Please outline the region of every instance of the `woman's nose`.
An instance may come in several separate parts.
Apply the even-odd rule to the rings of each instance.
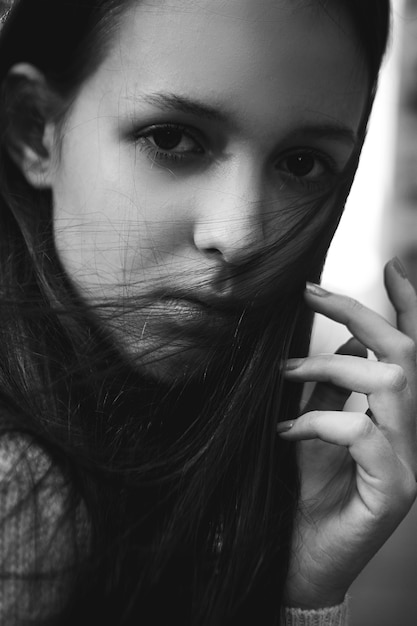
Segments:
[[[194,230],[194,244],[200,252],[206,255],[218,254],[224,262],[234,264],[241,262],[244,258],[260,249],[264,242],[263,213],[264,209],[263,186],[260,178],[248,174],[241,176],[235,171],[217,181],[210,188],[200,192],[196,199]]]

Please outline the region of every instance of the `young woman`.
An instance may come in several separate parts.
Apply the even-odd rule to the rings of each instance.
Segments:
[[[396,260],[386,266],[386,287],[398,314],[398,329],[356,302],[305,283],[319,280],[327,248],[340,217],[358,162],[388,34],[389,8],[386,1],[298,0],[17,0],[3,28],[0,40],[1,121],[0,330],[1,455],[0,610],[3,624],[181,624],[206,625],[346,623],[346,590],[405,515],[416,496],[416,393],[415,350],[417,309],[415,294]],[[313,310],[347,325],[354,338],[335,355],[306,357]],[[353,389],[368,395],[370,415],[341,412],[345,400]],[[302,384],[307,380],[320,383],[306,410],[297,420]],[[375,352],[378,361],[365,360],[366,347]]]

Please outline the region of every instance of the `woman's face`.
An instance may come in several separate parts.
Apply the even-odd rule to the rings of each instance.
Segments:
[[[291,226],[291,208],[330,188],[347,163],[358,142],[357,134],[367,97],[368,79],[360,49],[344,9],[324,10],[319,3],[282,0],[150,0],[131,4],[113,40],[110,52],[95,73],[83,84],[57,136],[51,178],[54,200],[54,229],[58,255],[81,296],[90,304],[109,303],[97,312],[126,355],[135,356],[161,377],[180,369],[195,369],[224,320],[215,305],[234,300],[240,278],[231,272],[247,257],[278,237]],[[163,362],[150,366],[149,350]],[[199,343],[196,330],[202,331],[206,341]],[[180,331],[181,339],[173,339],[174,330]]]

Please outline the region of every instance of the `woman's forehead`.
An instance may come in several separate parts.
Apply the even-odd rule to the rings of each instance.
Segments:
[[[368,91],[366,64],[347,17],[329,15],[318,2],[299,1],[294,4],[283,0],[152,0],[133,3],[127,11],[111,47],[110,52],[97,74],[97,91],[119,97],[121,109],[137,99],[139,105],[144,95],[165,94],[203,103],[209,107],[227,112],[240,111],[240,122],[263,117],[268,125],[282,112],[302,110],[343,123],[346,116],[356,129],[360,122]]]
[[[345,6],[348,0],[212,0],[200,0],[130,0],[130,5],[137,6],[142,4],[147,11],[165,11],[169,8],[179,12],[205,12],[207,15],[212,14],[222,15],[224,17],[235,17],[238,11],[241,17],[249,18],[260,17],[262,13],[268,18],[268,13],[271,9],[275,12],[286,11],[298,11],[304,9],[311,9],[328,13]]]

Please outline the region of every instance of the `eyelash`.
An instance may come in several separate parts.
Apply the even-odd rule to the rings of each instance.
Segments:
[[[198,156],[204,156],[205,151],[200,142],[196,137],[197,133],[188,127],[176,124],[159,124],[147,128],[136,135],[136,140],[140,149],[146,153],[155,162],[165,162],[169,161],[176,162],[182,162],[189,161]],[[148,139],[158,132],[165,132],[177,132],[193,142],[198,146],[198,149],[192,151],[172,152],[156,147]]]
[[[336,163],[332,157],[318,150],[306,147],[294,148],[279,159],[278,164],[282,163],[292,157],[310,157],[315,160],[315,164],[313,168],[319,164],[324,170],[323,174],[316,180],[312,180],[307,176],[298,176],[290,172],[286,172],[281,169],[282,174],[287,180],[289,185],[295,184],[304,186],[310,191],[319,191],[327,188],[334,183],[335,179],[340,173]]]
[[[177,124],[169,123],[165,124],[155,124],[136,134],[135,139],[139,147],[153,162],[162,164],[168,162],[180,164],[192,163],[197,158],[201,158],[206,155],[206,151],[202,144],[201,137],[197,138],[197,131],[189,127]],[[338,175],[338,168],[333,158],[323,152],[307,147],[292,148],[293,149],[282,156],[276,164],[281,164],[293,157],[310,157],[314,160],[321,165],[325,171],[319,180],[312,180],[305,176],[298,176],[288,171],[280,170],[286,184],[290,186],[295,185],[301,185],[309,191],[319,191],[330,186]],[[158,133],[178,133],[181,137],[180,143],[185,139],[194,143],[196,149],[173,152],[174,148],[163,150],[150,142],[150,138]]]

